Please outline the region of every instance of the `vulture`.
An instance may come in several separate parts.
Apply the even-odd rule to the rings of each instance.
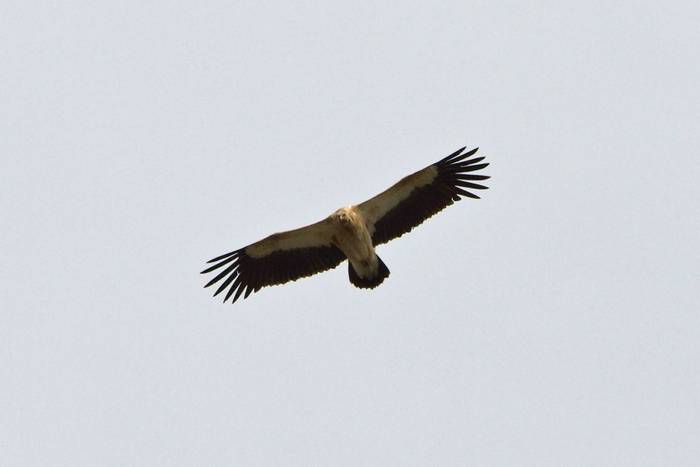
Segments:
[[[465,152],[465,147],[425,168],[405,177],[383,192],[359,204],[340,208],[321,221],[293,230],[276,233],[242,248],[219,256],[208,261],[212,265],[200,273],[217,273],[204,287],[218,284],[214,297],[225,291],[224,302],[233,296],[233,304],[242,294],[244,298],[264,287],[282,284],[335,268],[347,258],[349,281],[358,288],[373,289],[382,283],[391,272],[375,251],[375,247],[400,237],[443,209],[464,197],[479,199],[471,190],[482,190],[488,187],[475,182],[486,180],[489,176],[475,173],[488,166],[483,157],[473,157],[479,148]]]

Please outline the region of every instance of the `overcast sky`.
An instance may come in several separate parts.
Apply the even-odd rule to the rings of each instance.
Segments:
[[[0,466],[265,466],[270,465],[697,466],[700,461],[700,187],[700,62],[700,9],[695,2],[417,2],[3,1],[0,7],[0,249]],[[231,306],[202,288],[204,261],[273,233],[317,221],[341,206],[357,203],[464,145],[480,147],[492,178],[482,200],[462,200],[406,236],[377,250],[392,272],[382,286],[370,293],[350,286],[345,263],[329,273],[260,292]]]

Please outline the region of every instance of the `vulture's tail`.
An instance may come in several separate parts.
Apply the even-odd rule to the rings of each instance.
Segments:
[[[378,263],[378,268],[374,277],[370,278],[363,278],[357,274],[349,260],[348,265],[349,279],[352,284],[359,288],[372,289],[381,284],[387,276],[391,273],[379,256],[376,256]]]

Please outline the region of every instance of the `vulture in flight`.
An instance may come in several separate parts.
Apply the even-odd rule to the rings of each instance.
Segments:
[[[214,296],[226,291],[224,302],[233,296],[232,304],[243,294],[244,298],[264,287],[281,284],[334,268],[347,259],[350,282],[356,287],[372,289],[381,284],[391,272],[375,252],[375,247],[401,236],[443,209],[464,197],[479,199],[471,190],[480,190],[488,187],[474,182],[488,180],[488,176],[475,173],[488,166],[483,157],[472,157],[479,148],[464,153],[465,147],[429,166],[405,177],[383,192],[360,204],[340,208],[323,220],[298,229],[277,233],[242,248],[211,259],[211,264],[202,274],[218,272],[204,287],[219,284]]]

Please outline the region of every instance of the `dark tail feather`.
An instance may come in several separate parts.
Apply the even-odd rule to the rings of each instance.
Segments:
[[[382,260],[377,255],[378,265],[378,269],[375,277],[366,279],[359,276],[355,271],[350,261],[348,261],[348,265],[349,279],[352,284],[359,288],[372,289],[381,284],[385,278],[389,276],[390,272],[389,270]]]

